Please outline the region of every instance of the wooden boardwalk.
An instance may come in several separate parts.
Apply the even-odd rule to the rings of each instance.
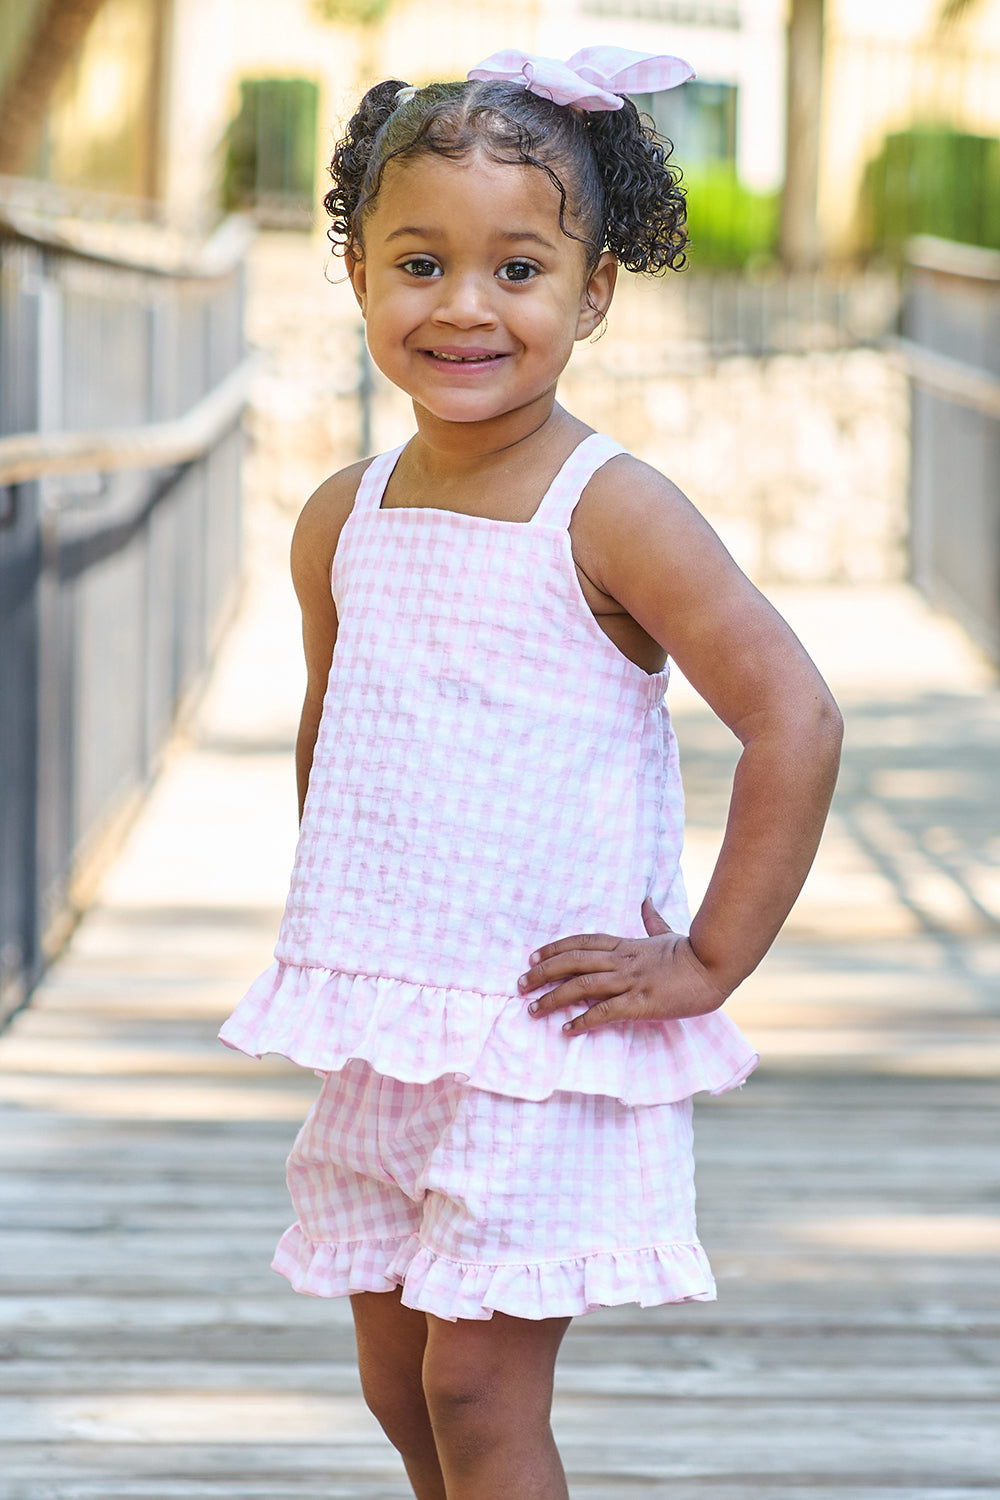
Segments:
[[[914,691],[894,676],[892,697],[855,693],[843,790],[818,871],[781,946],[732,1007],[767,1059],[744,1092],[698,1105],[700,1221],[720,1281],[718,1304],[605,1311],[575,1323],[560,1362],[555,1422],[577,1500],[971,1500],[1000,1494],[1000,1082],[1000,839],[995,796],[1000,696],[969,679],[954,692]],[[281,1163],[315,1080],[276,1060],[254,1065],[215,1044],[217,1024],[270,952],[292,833],[288,745],[298,685],[281,665],[296,629],[281,595],[264,592],[223,662],[195,741],[176,753],[102,895],[31,1006],[0,1039],[0,1494],[4,1500],[394,1500],[408,1494],[399,1463],[359,1399],[347,1305],[298,1298],[266,1266],[287,1217]],[[731,754],[725,734],[680,695],[690,788],[692,864],[708,864]]]

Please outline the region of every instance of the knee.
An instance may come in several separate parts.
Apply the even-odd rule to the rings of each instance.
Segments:
[[[489,1408],[493,1394],[493,1385],[488,1372],[454,1363],[444,1365],[426,1360],[423,1373],[423,1390],[427,1406],[432,1415],[460,1421],[466,1413],[480,1412]]]
[[[488,1377],[478,1372],[457,1368],[424,1367],[424,1396],[435,1436],[442,1451],[447,1450],[452,1457],[480,1458],[490,1451],[500,1439],[496,1411],[498,1403],[495,1387]]]
[[[421,1386],[383,1368],[377,1371],[361,1369],[362,1391],[366,1404],[379,1423],[386,1436],[396,1449],[404,1455],[421,1452],[428,1444],[430,1428],[426,1403]]]

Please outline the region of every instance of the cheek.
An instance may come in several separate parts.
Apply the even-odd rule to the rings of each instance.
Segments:
[[[399,294],[398,289],[381,289],[369,298],[368,320],[370,325],[374,324],[378,330],[387,334],[403,332],[408,325],[414,321],[415,313],[412,299]]]

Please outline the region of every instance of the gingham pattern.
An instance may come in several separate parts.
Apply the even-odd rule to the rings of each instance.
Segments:
[[[532,1019],[515,985],[534,947],[585,930],[643,937],[640,907],[647,894],[674,929],[687,930],[687,907],[679,866],[683,811],[676,747],[663,699],[668,673],[649,676],[620,653],[595,622],[578,585],[567,526],[581,491],[597,468],[622,449],[610,439],[593,434],[572,453],[529,524],[499,522],[426,508],[378,508],[400,449],[371,463],[341,537],[332,576],[340,624],[276,963],[257,981],[221,1033],[225,1042],[257,1056],[276,1051],[317,1070],[334,1071],[356,1056],[384,1074],[416,1082],[452,1074],[481,1089],[539,1100],[558,1090],[608,1094],[633,1104],[671,1102],[705,1088],[717,1093],[742,1081],[758,1059],[734,1024],[723,1013],[673,1022],[617,1025],[567,1039],[560,1016]]]
[[[419,1086],[379,1075],[356,1061],[327,1078],[288,1160],[288,1183],[299,1221],[281,1238],[273,1264],[301,1292],[324,1297],[403,1286],[403,1304],[449,1319],[488,1319],[495,1310],[526,1318],[569,1316],[630,1301],[646,1305],[715,1298],[714,1281],[695,1229],[690,1100],[632,1110],[607,1097],[560,1092],[541,1104],[470,1089],[447,1078]]]
[[[497,80],[523,85],[527,90],[561,105],[592,111],[616,111],[622,107],[622,94],[665,92],[695,77],[694,69],[684,60],[673,56],[642,53],[610,45],[597,45],[581,49],[565,62],[512,49],[496,52],[468,72],[469,80]]]

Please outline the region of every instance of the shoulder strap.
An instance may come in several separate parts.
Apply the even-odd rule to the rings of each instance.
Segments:
[[[378,510],[390,477],[406,444],[405,443],[394,449],[375,457],[365,471],[357,490],[353,509],[354,513]]]
[[[610,437],[595,433],[582,440],[565,461],[543,498],[532,520],[532,524],[538,523],[567,529],[574,510],[585,487],[596,471],[614,456],[625,451],[622,445]]]

